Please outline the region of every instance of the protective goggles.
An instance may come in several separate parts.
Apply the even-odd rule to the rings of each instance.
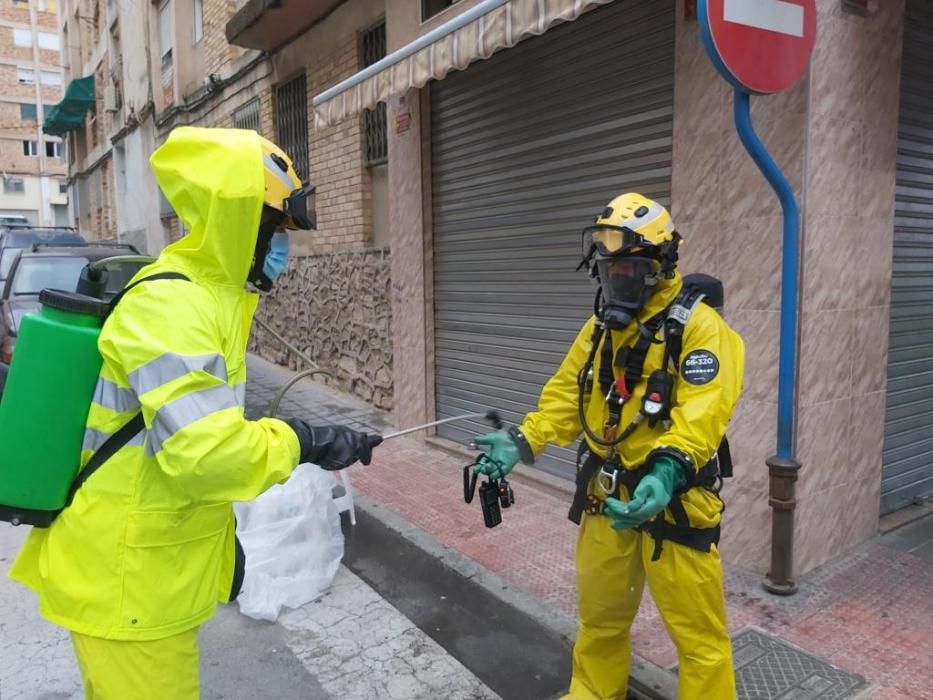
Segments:
[[[582,236],[582,251],[584,258],[596,254],[603,256],[615,256],[635,247],[653,248],[655,245],[639,234],[626,227],[603,224],[585,227]]]
[[[316,188],[309,184],[293,191],[283,202],[284,213],[289,217],[295,228],[303,230],[309,230],[316,229],[316,220],[315,197]]]

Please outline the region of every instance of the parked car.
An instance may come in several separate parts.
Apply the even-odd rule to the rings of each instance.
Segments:
[[[16,214],[0,214],[0,227],[10,226],[13,227],[29,227],[33,225],[25,216]]]
[[[36,244],[57,245],[85,244],[85,239],[72,228],[46,228],[32,227],[24,228],[16,226],[11,227],[0,224],[0,288],[2,288],[12,264],[19,250],[30,247]]]
[[[43,289],[50,288],[75,291],[82,271],[88,264],[112,258],[130,255],[132,259],[113,262],[105,265],[108,274],[106,287],[103,297],[108,300],[118,293],[138,271],[153,259],[135,255],[136,251],[132,246],[102,246],[85,244],[70,246],[49,246],[34,244],[31,248],[14,250],[9,268],[9,273],[0,293],[0,393],[4,385],[15,347],[17,334],[24,315],[39,310],[39,294]]]

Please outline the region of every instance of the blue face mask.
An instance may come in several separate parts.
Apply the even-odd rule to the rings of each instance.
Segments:
[[[287,267],[289,247],[287,234],[283,232],[277,232],[272,235],[269,250],[266,255],[263,266],[263,273],[273,282],[279,278],[285,271]]]

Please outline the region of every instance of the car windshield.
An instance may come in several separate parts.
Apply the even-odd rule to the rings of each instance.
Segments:
[[[38,295],[43,289],[52,288],[70,291],[75,290],[82,269],[88,262],[84,257],[31,257],[22,259],[15,273],[12,285],[13,296]]]

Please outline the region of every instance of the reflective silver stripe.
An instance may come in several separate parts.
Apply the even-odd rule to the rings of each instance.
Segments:
[[[88,427],[85,431],[84,439],[82,445],[82,451],[87,450],[98,451],[113,433],[105,433]],[[146,430],[142,430],[127,442],[126,446],[142,447],[144,443]]]
[[[193,392],[161,407],[155,415],[150,434],[150,446],[153,455],[161,451],[163,443],[180,430],[204,417],[219,411],[239,406],[233,389],[225,384],[203,390]]]
[[[246,392],[246,385],[244,382],[233,387],[237,403],[241,407],[245,408]]]
[[[139,410],[140,405],[135,393],[132,389],[119,387],[115,383],[103,378],[99,378],[93,398],[93,403],[110,410],[120,413]]]
[[[633,216],[621,222],[618,226],[621,227],[629,228],[633,231],[636,231],[643,226],[652,222],[663,215],[664,209],[660,204],[654,203],[645,215],[638,217]]]
[[[192,356],[185,356],[172,353],[167,353],[152,360],[131,373],[127,377],[137,396],[141,396],[187,374],[198,371],[203,371],[216,377],[224,382],[228,381],[225,360],[221,354],[211,354]]]
[[[272,159],[270,154],[263,154],[263,160],[265,169],[275,175],[282,183],[286,188],[289,195],[295,189],[294,182],[288,176],[288,174],[282,171],[278,164]]]

